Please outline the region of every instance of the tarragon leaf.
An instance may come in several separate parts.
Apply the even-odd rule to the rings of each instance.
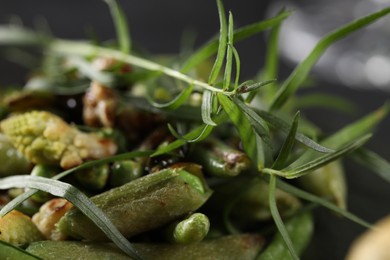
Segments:
[[[293,147],[295,143],[295,138],[298,126],[299,118],[300,114],[301,113],[297,112],[293,120],[289,133],[286,138],[278,155],[271,168],[276,169],[280,169],[286,165],[288,159]]]
[[[263,31],[279,23],[283,20],[287,18],[291,13],[290,11],[285,11],[269,19],[251,24],[240,28],[234,31],[234,43],[238,42],[258,33]],[[212,40],[204,45],[199,49],[190,57],[186,61],[181,70],[182,73],[186,73],[213,55],[218,49],[218,38],[213,38]]]
[[[372,135],[368,134],[358,139],[339,149],[334,152],[323,155],[312,161],[306,163],[295,168],[293,168],[290,166],[280,171],[283,172],[283,176],[287,178],[296,178],[311,172],[329,163],[330,162],[335,160],[355,150],[360,147],[368,141],[371,136]]]
[[[202,99],[201,112],[202,119],[204,123],[209,125],[216,126],[216,123],[211,119],[213,104],[213,97],[214,97],[211,91],[205,90],[203,93]]]
[[[327,200],[315,195],[298,188],[279,179],[277,179],[277,184],[276,182],[277,187],[291,194],[300,198],[311,202],[316,203],[337,213],[346,218],[358,224],[367,228],[371,228],[374,226],[348,211],[344,209],[339,207],[333,203]]]
[[[385,180],[389,182],[390,182],[390,162],[389,162],[376,153],[367,149],[361,148],[351,154],[351,157],[358,163],[369,169]]]
[[[230,98],[223,94],[219,93],[218,92],[217,96],[220,103],[223,109],[235,126],[238,132],[240,137],[243,144],[244,149],[249,157],[255,162],[257,163],[257,158],[256,135],[249,120],[246,116],[241,110]]]
[[[275,196],[276,184],[276,178],[275,174],[270,176],[269,189],[269,201],[270,211],[276,225],[293,259],[298,260],[299,260],[299,258],[297,254],[294,246],[292,242],[285,226],[282,220],[278,210]]]
[[[268,146],[271,146],[271,142],[269,136],[269,129],[267,123],[255,112],[250,108],[242,101],[238,98],[234,96],[233,100],[236,105],[247,115],[250,123],[256,132],[263,140]]]
[[[233,17],[231,12],[229,12],[229,22],[228,26],[227,45],[226,62],[223,83],[223,89],[228,90],[230,86],[232,70],[233,56],[233,46],[234,38],[233,40],[234,35],[233,30]]]
[[[228,31],[225,14],[225,11],[221,0],[217,0],[218,10],[220,22],[220,33],[218,49],[217,56],[213,67],[210,73],[209,79],[208,82],[210,85],[214,84],[220,72],[225,56],[227,45],[227,39]]]
[[[202,124],[183,136],[176,140],[168,144],[157,149],[151,156],[152,157],[157,156],[168,153],[178,148],[179,148],[189,142],[197,142],[202,140],[206,138],[212,131],[214,127],[210,125],[206,124]]]
[[[104,0],[109,6],[114,22],[117,35],[119,43],[120,50],[124,53],[128,54],[131,50],[131,38],[130,38],[128,26],[125,14],[124,13],[120,6],[119,6],[115,0]]]
[[[259,115],[259,116],[271,125],[277,129],[285,133],[286,134],[288,134],[289,130],[290,130],[291,126],[283,120],[269,112],[262,110],[258,110],[256,111]],[[320,144],[319,144],[305,135],[300,133],[297,133],[295,137],[297,141],[298,141],[310,148],[316,151],[323,153],[329,153],[335,151],[332,149],[330,149]]]

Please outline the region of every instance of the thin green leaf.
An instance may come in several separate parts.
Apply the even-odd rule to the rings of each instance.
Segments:
[[[338,131],[324,140],[319,143],[326,147],[330,147],[334,149],[338,149],[345,145],[362,136],[371,132],[376,125],[388,114],[390,107],[387,103],[385,105],[373,112],[360,119],[355,122],[348,125]],[[308,150],[296,161],[289,166],[292,167],[298,167],[298,166],[308,162],[314,158],[319,156],[316,152]]]
[[[233,23],[233,16],[231,12],[229,12],[229,16],[227,42],[227,46],[226,61],[224,77],[223,82],[223,89],[227,90],[230,88],[231,76],[232,72],[233,54],[233,44],[234,40]]]
[[[291,13],[290,11],[285,11],[280,14],[276,16],[269,19],[251,24],[238,29],[234,31],[234,43],[238,42],[258,33],[263,31],[279,23],[283,20],[287,18]],[[218,38],[213,38],[212,40],[204,45],[199,49],[190,57],[186,61],[181,70],[182,74],[188,72],[195,67],[210,57],[217,51],[218,47]]]
[[[235,76],[234,89],[235,91],[238,87],[238,86],[240,75],[241,63],[240,58],[238,52],[234,46],[232,44],[231,48],[232,47],[234,58],[235,58],[236,68]]]
[[[238,98],[234,96],[233,100],[236,105],[247,115],[250,123],[256,132],[263,140],[266,145],[271,146],[271,143],[269,135],[269,129],[267,123],[256,113],[251,109],[242,101]]]
[[[281,131],[286,134],[288,134],[288,133],[291,128],[291,126],[283,120],[274,115],[273,114],[266,111],[260,110],[255,111],[259,114],[259,116],[275,128]],[[332,149],[330,149],[324,146],[317,143],[308,137],[303,134],[299,133],[297,133],[295,139],[310,148],[316,151],[323,153],[329,153],[335,151]]]
[[[311,52],[295,69],[288,78],[283,84],[279,90],[270,107],[271,111],[272,110],[278,109],[283,106],[286,101],[300,86],[303,83],[311,69],[316,62],[327,49],[330,46],[337,41],[358,30],[365,26],[369,25],[382,17],[390,13],[390,6],[379,11],[354,21],[330,33],[320,40]]]
[[[319,94],[308,94],[297,97],[294,101],[295,107],[298,109],[311,108],[315,107],[330,109],[347,114],[352,114],[358,110],[358,106],[349,100],[338,96],[323,94],[325,93]]]
[[[276,80],[277,79],[272,79],[270,80],[262,81],[254,83],[249,84],[245,84],[245,82],[242,84],[237,88],[237,93],[245,93],[254,91],[262,87],[270,84],[275,82]],[[247,98],[246,101],[247,102],[249,102]],[[246,83],[250,83],[248,82],[246,82]]]
[[[374,152],[367,149],[361,148],[351,154],[352,158],[358,163],[366,167],[372,171],[377,174],[385,180],[389,182],[390,182],[390,162],[383,158],[379,155]]]
[[[335,160],[355,150],[360,147],[368,141],[371,136],[372,135],[368,134],[348,144],[342,148],[332,153],[324,154],[326,155],[321,156],[314,160],[299,166],[295,168],[291,168],[291,166],[287,167],[287,168],[282,170],[284,177],[289,178],[296,178],[311,172],[329,163],[330,162]]]
[[[153,152],[149,151],[135,151],[133,152],[125,153],[93,161],[89,161],[85,163],[67,170],[60,173],[51,178],[54,180],[58,180],[68,175],[77,171],[94,167],[104,164],[122,160],[130,159],[138,157],[143,157],[148,156]],[[31,189],[27,191],[16,197],[1,208],[0,212],[0,216],[3,216],[7,214],[37,192],[37,190]]]
[[[43,260],[43,259],[28,252],[16,246],[14,246],[5,242],[0,240],[0,259],[15,260]]]
[[[298,126],[298,125],[300,114],[298,111],[294,117],[292,125],[288,135],[287,136],[286,140],[285,140],[281,149],[274,163],[271,168],[276,169],[280,169],[285,166],[288,160],[290,154],[295,143],[295,138]]]
[[[272,175],[270,176],[269,189],[269,201],[270,211],[276,225],[286,245],[290,252],[292,259],[296,259],[300,260],[296,252],[293,244],[291,240],[284,224],[281,218],[278,210],[275,196],[276,184],[276,176]]]
[[[68,200],[93,221],[116,245],[130,256],[136,259],[141,259],[127,239],[121,234],[111,221],[104,213],[101,209],[96,206],[86,195],[70,184],[56,180],[35,176],[12,176],[10,177],[2,178],[0,181],[0,189],[21,188],[31,188],[47,192],[55,196],[59,196]]]
[[[202,119],[204,123],[212,126],[216,126],[216,123],[211,119],[213,104],[213,97],[214,97],[211,91],[206,90],[206,91],[203,92],[201,109],[201,113]]]
[[[354,222],[367,228],[373,228],[373,226],[369,223],[363,220],[357,216],[344,209],[340,208],[333,203],[329,202],[329,201],[300,189],[279,179],[277,179],[277,187],[287,192],[300,198],[311,202],[316,203],[337,213],[346,218]]]
[[[176,135],[180,138],[166,145],[159,148],[152,154],[151,153],[151,157],[159,156],[160,155],[169,153],[178,148],[190,142],[197,142],[203,140],[208,136],[209,136],[212,131],[214,127],[210,125],[206,124],[202,124],[204,125],[199,126],[183,136],[180,136],[176,131]],[[172,129],[169,129],[172,131],[173,127]]]
[[[131,39],[129,33],[129,31],[127,22],[126,17],[123,11],[120,7],[115,0],[104,0],[109,6],[112,17],[114,22],[117,35],[119,43],[120,50],[124,53],[126,54],[130,53],[131,49]]]
[[[185,88],[175,97],[175,98],[168,102],[164,103],[159,103],[152,100],[150,98],[148,99],[151,104],[155,107],[157,108],[164,109],[174,110],[181,106],[182,105],[187,101],[191,94],[193,89],[193,85],[192,84]]]
[[[219,15],[220,23],[220,33],[218,49],[217,56],[213,67],[210,73],[210,74],[208,82],[211,86],[214,84],[219,74],[222,67],[225,56],[227,45],[227,39],[228,31],[225,14],[225,11],[221,0],[217,0],[218,11]]]
[[[249,120],[246,116],[234,102],[228,97],[222,94],[218,93],[217,96],[220,103],[223,109],[235,126],[238,132],[240,137],[243,144],[244,149],[249,157],[255,162],[257,163],[257,158],[256,135],[253,130],[251,124]]]

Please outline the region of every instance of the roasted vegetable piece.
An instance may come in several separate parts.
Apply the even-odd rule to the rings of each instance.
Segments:
[[[198,185],[194,185],[188,182],[186,179],[199,178],[180,168],[169,168],[158,172],[147,175],[121,186],[95,196],[91,198],[94,203],[104,211],[114,224],[124,236],[129,237],[150,230],[168,223],[199,208],[210,196],[211,192],[205,187],[201,190]],[[89,240],[105,240],[107,239],[97,226],[86,217],[77,209],[73,208],[61,219],[58,225],[61,231],[75,238],[81,238]]]
[[[205,238],[208,233],[210,227],[210,223],[208,217],[201,213],[195,213],[178,222],[171,225],[168,229],[168,234],[170,241],[177,243],[184,244],[194,243],[201,241]]]
[[[253,260],[264,244],[264,240],[261,236],[252,234],[243,234],[241,235],[233,235],[186,245],[172,244],[143,244],[133,243],[134,247],[144,260],[152,260],[156,259],[163,260],[179,259],[198,260],[213,260],[217,259],[232,260]],[[83,259],[87,260],[102,259],[132,259],[119,251],[113,244],[105,243],[92,243],[69,241],[42,241],[31,244],[27,249],[28,252],[48,260],[55,260],[62,256],[66,255],[71,259]]]
[[[64,240],[68,237],[61,232],[56,226],[61,217],[67,212],[69,211],[72,206],[72,204],[66,200],[61,198],[56,198],[47,202],[41,206],[38,213],[34,214],[32,220],[46,239],[55,240]]]
[[[84,133],[69,125],[59,117],[51,113],[44,111],[33,111],[13,116],[0,122],[0,126],[5,135],[11,140],[15,147],[31,161],[38,164],[45,164],[58,165],[66,169],[74,167],[90,159],[98,159],[112,155],[116,152],[117,146],[112,140],[99,137],[98,135]]]
[[[291,219],[286,222],[285,224],[287,231],[296,250],[297,254],[301,254],[308,244],[311,238],[313,231],[313,221],[312,216],[308,213],[302,213],[295,216]],[[265,260],[288,259],[292,259],[289,251],[280,233],[277,233],[273,239],[263,252],[259,256],[256,260]]]
[[[0,176],[2,177],[12,175],[24,174],[28,174],[31,169],[31,165],[29,161],[14,147],[9,139],[4,135],[0,133]]]
[[[0,240],[18,246],[25,245],[35,241],[43,240],[43,236],[28,216],[16,210],[13,210],[6,215],[0,218]]]
[[[347,187],[343,168],[340,160],[337,160],[326,165],[320,168],[309,174],[305,175],[298,179],[299,184],[305,189],[315,194],[331,200],[339,207],[345,209],[346,207],[346,201]]]

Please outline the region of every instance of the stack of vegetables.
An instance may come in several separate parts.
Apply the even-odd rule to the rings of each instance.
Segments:
[[[29,44],[43,50],[42,66],[35,70],[23,89],[10,89],[1,91],[0,160],[1,217],[0,222],[0,258],[12,259],[297,259],[308,244],[313,233],[312,209],[319,204],[365,227],[372,226],[346,209],[346,184],[341,159],[348,156],[390,181],[390,165],[377,154],[363,147],[369,139],[374,128],[389,111],[385,106],[326,137],[314,124],[299,115],[300,103],[296,92],[305,81],[313,65],[332,43],[388,14],[390,7],[350,23],[324,37],[284,82],[277,79],[278,66],[277,45],[279,28],[291,12],[284,10],[270,19],[235,29],[231,12],[227,17],[221,0],[217,0],[221,28],[219,36],[211,40],[179,63],[180,70],[171,69],[180,62],[174,57],[164,58],[138,54],[132,47],[124,13],[114,0],[106,0],[113,15],[118,37],[117,44],[62,40],[17,26],[0,26],[0,44]],[[253,80],[242,82],[240,78],[240,59],[234,43],[270,29],[265,66]]]

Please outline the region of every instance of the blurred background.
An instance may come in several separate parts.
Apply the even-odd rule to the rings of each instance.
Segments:
[[[313,72],[316,89],[349,98],[358,105],[358,111],[353,114],[342,114],[333,111],[314,109],[303,112],[307,117],[319,125],[327,133],[332,133],[347,123],[383,105],[390,95],[390,18],[386,18],[362,31],[354,34],[331,47],[315,68]],[[232,11],[236,26],[246,25],[276,14],[282,5],[295,12],[283,25],[281,40],[281,67],[279,79],[285,78],[299,61],[303,59],[318,40],[328,32],[348,21],[390,5],[389,0],[380,0],[312,1],[308,0],[290,1],[268,1],[248,0],[242,1],[224,0],[225,8]],[[143,0],[145,1],[125,0],[119,2],[127,16],[134,44],[152,53],[178,53],[184,33],[195,35],[194,42],[197,47],[219,32],[219,23],[215,1],[206,0],[188,1],[173,0],[159,1]],[[102,41],[115,38],[115,31],[107,5],[101,0],[37,0],[33,1],[11,0],[0,0],[0,23],[20,22],[29,27],[41,27],[49,24],[50,31],[57,37],[72,39],[86,38],[93,33]],[[348,209],[367,221],[373,222],[390,213],[389,201],[390,197],[389,184],[370,172],[347,160],[345,161],[349,188]],[[343,259],[351,243],[365,229],[320,208],[315,210],[315,235],[303,259]],[[262,34],[237,44],[242,64],[242,80],[248,79],[259,71],[264,62],[264,51],[266,47],[266,34]],[[25,68],[13,62],[8,49],[0,48],[0,86],[23,85],[28,75]],[[368,146],[390,161],[389,144],[390,118],[387,118],[380,126]]]

